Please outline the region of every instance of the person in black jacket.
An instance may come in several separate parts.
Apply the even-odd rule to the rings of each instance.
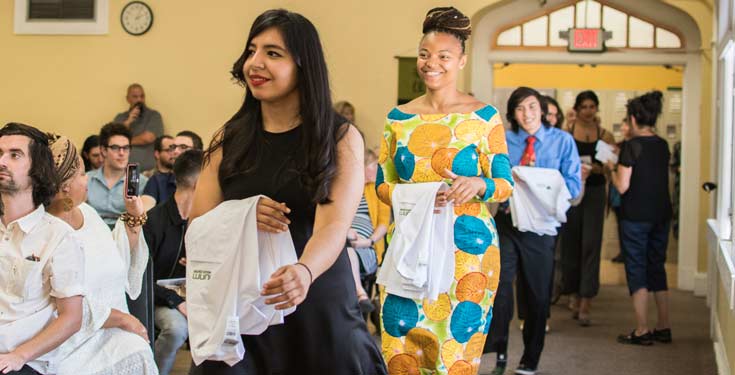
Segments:
[[[203,158],[202,150],[188,150],[176,159],[173,170],[176,179],[177,189],[173,196],[148,212],[148,220],[143,229],[144,233],[153,261],[155,281],[166,279],[181,278],[185,277],[185,257],[184,238],[189,214],[193,201],[194,190],[199,176]],[[186,300],[173,290],[156,284],[154,288],[154,300],[155,306],[154,317],[155,325],[160,332],[154,346],[155,359],[161,375],[169,374],[175,360],[176,352],[188,337]]]

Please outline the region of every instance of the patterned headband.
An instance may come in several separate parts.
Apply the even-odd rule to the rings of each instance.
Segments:
[[[75,146],[67,137],[51,133],[48,133],[48,137],[51,151],[53,156],[54,163],[57,174],[61,183],[65,182],[74,176],[77,172],[79,167],[78,153]]]

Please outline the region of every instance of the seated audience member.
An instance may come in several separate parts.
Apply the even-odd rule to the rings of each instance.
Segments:
[[[157,166],[155,172],[150,176],[143,193],[144,205],[149,209],[169,198],[176,189],[176,185],[174,175],[172,170],[174,162],[178,153],[174,142],[174,138],[166,135],[157,138],[155,155],[156,153]]]
[[[96,169],[99,169],[102,165],[104,160],[99,142],[99,135],[90,135],[85,141],[83,145],[82,152],[82,158],[84,162],[85,172]]]
[[[55,374],[57,347],[79,330],[81,325],[84,282],[84,255],[69,226],[45,211],[45,207],[56,194],[58,186],[53,160],[46,135],[37,129],[23,124],[9,123],[0,130],[0,194],[4,210],[1,217],[0,230],[2,234],[4,261],[0,262],[0,281],[3,290],[0,294],[0,371],[5,374]]]
[[[110,230],[93,208],[86,204],[87,177],[75,146],[65,137],[51,136],[51,150],[59,183],[59,190],[48,207],[48,212],[70,225],[74,230],[75,239],[81,244],[85,260],[84,275],[85,295],[83,301],[83,320],[81,329],[59,348],[57,374],[61,375],[102,374],[157,374],[145,327],[128,310],[125,293],[134,299],[140,294],[142,279],[148,259],[148,249],[141,232],[141,226],[146,217],[142,202],[138,197],[124,198],[126,209],[125,220],[117,221],[114,231]]]
[[[177,151],[179,154],[184,152],[189,148],[195,148],[193,149],[203,150],[203,143],[202,139],[199,135],[192,131],[186,130],[179,132],[174,140],[174,144],[179,151]],[[189,147],[185,149],[180,145],[186,145]]]
[[[100,134],[100,143],[104,158],[103,166],[99,169],[88,172],[88,192],[87,203],[96,210],[108,226],[113,227],[120,216],[125,210],[124,192],[125,188],[125,177],[131,149],[130,142],[132,138],[130,130],[122,124],[114,123],[109,123],[102,127]],[[143,191],[148,180],[145,176],[140,175],[138,194]]]
[[[144,235],[150,249],[154,266],[154,280],[185,277],[185,260],[184,235],[193,201],[194,191],[202,165],[203,155],[202,150],[189,150],[180,155],[174,164],[174,172],[178,188],[171,198],[149,211],[149,220],[144,226]],[[155,343],[155,358],[161,375],[165,375],[169,373],[173,365],[177,351],[188,337],[186,301],[173,290],[156,285],[154,292],[155,309],[154,314],[155,324],[160,333]]]
[[[159,112],[146,106],[145,101],[145,93],[142,86],[136,82],[128,86],[126,98],[130,108],[127,111],[117,114],[112,122],[120,123],[126,126],[132,132],[130,159],[133,162],[140,163],[142,171],[154,168],[155,164],[153,145],[157,136],[163,135],[163,124],[161,116]]]
[[[171,157],[172,147],[171,147],[174,143],[174,138],[169,135],[164,134],[164,135],[157,137],[154,143],[154,157],[156,161],[155,167],[142,173],[150,179],[153,175],[160,173],[170,173],[173,167],[173,161]]]
[[[160,174],[151,178],[144,191],[144,200],[148,208],[152,207],[167,200],[171,197],[176,190],[176,180],[173,173],[170,170],[169,173]],[[202,150],[203,144],[201,139],[196,133],[189,131],[183,131],[178,133],[169,146],[169,155],[171,166],[175,162],[176,158],[184,152],[191,149]],[[152,204],[149,200],[153,200]]]

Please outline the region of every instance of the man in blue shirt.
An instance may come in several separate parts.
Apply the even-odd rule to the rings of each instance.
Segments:
[[[126,169],[129,161],[132,135],[130,130],[125,125],[117,123],[109,123],[100,130],[100,145],[104,158],[104,164],[100,169],[88,171],[88,196],[87,201],[99,214],[108,225],[113,227],[121,214],[125,212],[124,191]],[[138,195],[142,192],[148,180],[142,173],[139,180]]]
[[[548,316],[556,236],[538,234],[530,232],[521,232],[513,226],[511,216],[506,206],[501,208],[495,217],[500,239],[501,265],[500,281],[492,312],[493,317],[484,352],[497,352],[497,365],[492,374],[504,374],[507,363],[508,329],[513,313],[513,280],[519,270],[522,274],[517,285],[529,298],[523,330],[524,352],[515,374],[532,375],[536,373],[544,343],[546,320]],[[508,102],[507,117],[511,124],[511,130],[505,132],[511,166],[522,165],[559,170],[572,197],[577,198],[581,192],[581,164],[575,143],[571,135],[542,122],[544,110],[541,94],[531,88],[521,87],[513,92]]]
[[[149,206],[151,207],[162,203],[168,200],[177,190],[176,179],[172,170],[169,170],[164,173],[155,173],[150,179],[143,192],[145,198],[151,198],[156,202]],[[201,139],[196,133],[189,131],[182,131],[172,138],[167,142],[163,141],[162,145],[166,145],[167,147],[160,146],[162,152],[167,152],[168,161],[172,168],[177,158],[186,151],[191,149],[202,150],[202,143]]]

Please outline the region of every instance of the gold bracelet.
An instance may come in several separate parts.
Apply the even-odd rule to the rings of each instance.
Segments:
[[[143,225],[147,222],[148,216],[147,218],[147,213],[144,212],[141,216],[132,216],[126,212],[121,215],[120,218],[128,227],[132,228]]]

